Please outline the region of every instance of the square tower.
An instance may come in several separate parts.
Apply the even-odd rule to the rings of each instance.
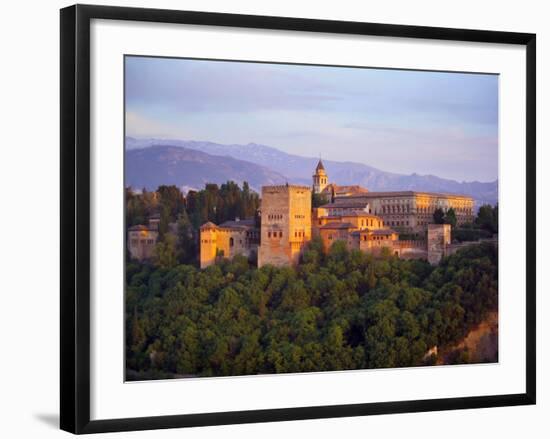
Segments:
[[[287,185],[280,186],[262,186],[261,209],[261,240],[258,255],[258,267],[268,264],[282,266],[296,264],[305,246],[311,239],[311,190],[308,186]]]

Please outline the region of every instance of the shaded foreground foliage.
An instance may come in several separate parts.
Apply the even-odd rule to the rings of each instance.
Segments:
[[[348,251],[343,243],[335,243],[326,256],[319,241],[312,241],[297,268],[250,267],[246,258],[238,257],[202,271],[188,264],[166,269],[129,262],[127,268],[126,325],[126,355],[128,378],[157,378],[183,375],[214,376],[415,366],[426,364],[425,354],[431,346],[449,346],[461,339],[490,312],[498,308],[497,249],[489,244],[470,246],[445,259],[436,268],[421,260],[402,260],[387,254],[378,259],[358,251]]]

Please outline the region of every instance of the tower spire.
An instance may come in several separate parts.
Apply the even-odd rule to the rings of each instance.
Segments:
[[[319,193],[323,191],[328,184],[328,178],[322,161],[321,154],[319,154],[319,160],[317,165],[315,169],[315,172],[313,176],[313,188],[315,193]]]

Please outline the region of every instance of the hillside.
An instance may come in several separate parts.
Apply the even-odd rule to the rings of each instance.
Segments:
[[[125,185],[138,189],[145,188],[152,191],[161,185],[175,185],[179,187],[203,188],[206,183],[223,183],[231,179],[240,184],[244,181],[248,181],[251,187],[256,190],[267,184],[281,184],[286,181],[285,177],[271,170],[253,163],[228,157],[215,156],[195,150],[181,147],[157,145],[145,148],[126,151],[125,164]]]

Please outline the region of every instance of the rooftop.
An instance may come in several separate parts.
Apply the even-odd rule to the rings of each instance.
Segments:
[[[324,171],[325,169],[321,159],[319,159],[319,161],[316,167],[316,171],[322,170]]]
[[[334,190],[334,194],[348,193],[357,194],[365,194],[369,192],[369,190],[359,185],[339,185],[332,183],[324,188],[322,192],[326,194],[330,193]]]
[[[370,232],[375,235],[384,235],[397,234],[397,232],[395,230],[391,229],[387,228],[389,229],[375,229]]]
[[[369,202],[364,200],[358,199],[348,199],[352,197],[344,197],[346,198],[341,198],[334,202],[325,204],[319,207],[326,208],[364,208]]]
[[[232,220],[226,221],[220,224],[219,227],[229,228],[233,228],[237,227],[242,228],[248,228],[255,227],[255,221],[252,217],[252,219]]]
[[[320,227],[320,229],[347,229],[354,228],[356,227],[352,224],[348,222],[330,222]]]
[[[311,191],[311,187],[303,185],[289,184],[287,183],[283,185],[274,185],[262,186],[262,192],[268,190],[278,190],[291,188],[296,189]]]
[[[375,229],[363,228],[365,229],[356,230],[350,233],[352,235],[356,236],[362,234],[370,234],[368,233],[375,235],[388,235],[396,233],[399,233],[391,229],[387,228],[381,229]]]
[[[459,194],[447,193],[443,193],[420,191],[381,191],[379,192],[369,192],[361,194],[356,194],[343,198],[338,198],[341,200],[348,198],[369,198],[392,197],[417,196],[426,196],[450,198],[465,198],[473,200],[473,197],[467,195]]]
[[[129,231],[155,231],[158,229],[154,228],[155,229],[148,227],[150,226],[142,225],[135,225],[128,228]]]

